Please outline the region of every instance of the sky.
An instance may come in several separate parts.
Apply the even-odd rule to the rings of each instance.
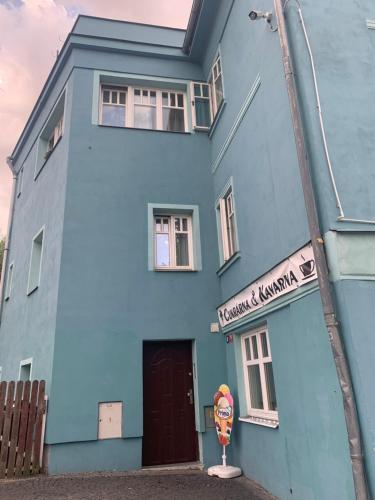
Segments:
[[[193,0],[0,0],[0,237],[6,234],[10,200],[12,177],[5,158],[11,154],[51,69],[56,59],[57,52],[62,46],[75,21],[78,14],[83,14],[144,23],[186,28]]]

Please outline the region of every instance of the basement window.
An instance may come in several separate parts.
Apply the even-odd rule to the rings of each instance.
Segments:
[[[32,365],[32,358],[28,358],[28,359],[23,360],[20,362],[19,375],[19,380],[22,381],[30,381],[31,379]]]

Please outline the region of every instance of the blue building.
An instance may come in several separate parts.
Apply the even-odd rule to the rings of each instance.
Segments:
[[[375,9],[371,0],[352,2],[300,0],[284,2],[284,15],[268,0],[194,0],[187,31],[84,16],[80,16],[67,39],[8,162],[15,180],[1,301],[0,363],[3,380],[45,378],[49,397],[46,438],[49,473],[138,468],[184,462],[199,462],[207,467],[220,461],[221,452],[212,421],[212,396],[221,383],[227,382],[234,393],[236,417],[229,460],[279,498],[308,500],[370,498],[375,493],[375,394],[372,386],[375,345],[371,318],[375,295],[375,206],[374,189],[375,116]],[[329,342],[338,321],[349,374]],[[285,20],[294,71],[290,71],[281,43]],[[364,472],[359,458],[353,455],[353,436],[362,439]],[[307,157],[312,185],[300,172]],[[315,239],[311,221],[315,214],[320,237]],[[334,305],[334,315],[327,314],[327,296]],[[367,496],[357,488],[365,475]],[[343,404],[342,388],[354,405]],[[359,435],[351,418],[358,411]],[[295,139],[302,129],[305,145]],[[296,85],[295,94],[289,77],[294,73]],[[328,262],[328,283],[323,265]]]

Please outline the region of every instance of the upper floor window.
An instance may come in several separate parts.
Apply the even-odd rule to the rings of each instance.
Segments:
[[[63,135],[64,129],[64,123],[65,101],[66,90],[64,90],[50,114],[39,137],[37,159],[35,167],[34,178],[36,178],[46,162],[53,152]]]
[[[113,88],[106,86],[102,86],[102,99],[101,120],[103,125],[110,125],[125,126],[126,110],[126,99],[127,89],[126,87],[122,88]]]
[[[218,55],[212,67],[209,81],[212,93],[212,106],[213,116],[215,116],[223,100],[223,84],[222,73],[221,60],[220,55]]]
[[[209,81],[208,83],[198,82],[192,82],[191,86],[192,104],[192,120],[194,128],[203,129],[209,129],[223,101],[223,86],[222,69],[220,56],[218,54],[210,71]]]
[[[221,198],[219,198],[217,206],[219,217],[219,227],[220,225],[223,259],[224,262],[228,260],[238,251],[237,236],[234,202],[232,186],[230,184]]]
[[[45,155],[45,159],[47,159],[55,147],[62,135],[63,129],[63,116],[61,116],[58,121],[56,125],[54,127],[48,140],[46,153]]]
[[[126,86],[127,87],[102,85],[101,92],[100,122],[102,125],[121,126],[125,127],[180,132],[185,132],[187,128],[186,105],[186,97],[184,92],[175,90],[167,90]]]
[[[190,215],[156,215],[154,218],[155,269],[193,269],[192,235],[192,224]]]
[[[249,416],[269,419],[278,421],[277,403],[270,346],[267,328],[263,327],[245,334],[241,338],[241,345],[243,365],[243,370],[247,408],[247,412]]]
[[[19,197],[21,195],[23,182],[24,168],[23,166],[18,173],[17,182],[17,197]]]

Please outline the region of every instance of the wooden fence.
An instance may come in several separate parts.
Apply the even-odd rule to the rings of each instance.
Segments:
[[[0,383],[0,478],[26,476],[40,473],[42,468],[44,434],[46,414],[45,381],[34,380],[33,382],[13,381]]]

